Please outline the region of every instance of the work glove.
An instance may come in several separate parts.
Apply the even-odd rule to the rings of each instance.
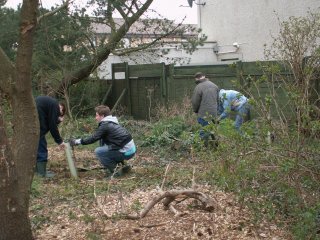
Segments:
[[[69,144],[70,142],[70,146],[73,146],[71,147],[78,145],[82,144],[81,143],[81,139],[70,139]]]

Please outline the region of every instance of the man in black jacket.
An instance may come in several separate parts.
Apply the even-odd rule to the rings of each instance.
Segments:
[[[62,151],[64,148],[64,144],[59,132],[58,128],[58,124],[63,121],[63,118],[66,111],[65,105],[63,103],[59,103],[56,99],[48,96],[40,96],[35,99],[37,108],[40,126],[40,136],[38,148],[36,168],[36,172],[43,177],[52,177],[55,175],[51,172],[47,172],[46,168],[48,159],[47,141],[45,135],[50,132],[54,140],[59,146]]]
[[[129,160],[135,155],[136,151],[136,147],[131,135],[124,127],[120,126],[117,118],[111,115],[110,107],[104,105],[100,105],[95,108],[96,114],[95,118],[98,122],[98,127],[94,133],[90,136],[85,138],[81,138],[74,140],[69,143],[72,145],[77,145],[81,144],[84,145],[91,144],[97,141],[100,141],[100,146],[95,149],[95,153],[97,157],[100,161],[103,166],[107,168],[110,172],[106,177],[113,176],[118,176],[130,170],[130,166],[126,166],[120,171],[115,173],[116,165],[123,163],[124,160]]]

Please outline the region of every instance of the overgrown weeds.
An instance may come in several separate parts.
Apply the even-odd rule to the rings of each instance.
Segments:
[[[203,129],[215,134],[219,142],[218,148],[206,148],[199,139],[198,134],[199,128],[194,118],[194,127],[182,121],[183,116],[171,117],[162,116],[156,123],[152,124],[150,130],[145,137],[144,144],[156,148],[175,150],[172,154],[182,151],[186,151],[192,166],[197,166],[198,180],[213,186],[218,186],[224,190],[236,193],[243,205],[249,206],[255,213],[252,223],[258,223],[266,214],[271,220],[281,216],[283,224],[290,223],[291,229],[297,239],[307,236],[310,240],[316,238],[318,229],[317,222],[317,215],[320,210],[320,190],[319,186],[320,174],[320,148],[318,139],[307,136],[302,139],[302,135],[297,136],[298,131],[293,124],[282,129],[282,124],[276,125],[276,119],[272,118],[272,126],[269,119],[257,117],[253,120],[243,125],[243,135],[238,134],[234,129],[232,120],[223,121],[218,125],[211,124]]]
[[[83,174],[80,181],[62,179],[57,181],[58,186],[46,193],[46,181],[41,183],[39,179],[35,180],[32,190],[34,202],[31,212],[35,212],[44,205],[35,201],[41,194],[48,194],[47,199],[51,204],[70,199],[73,205],[83,208],[83,213],[80,218],[69,212],[70,219],[79,219],[87,224],[92,224],[96,221],[90,214],[85,211],[85,207],[94,204],[95,198],[93,193],[102,194],[117,194],[128,193],[138,189],[157,189],[163,180],[166,165],[170,164],[170,171],[166,179],[166,188],[190,188],[192,178],[196,178],[196,182],[236,194],[240,203],[245,207],[250,207],[254,213],[250,223],[258,226],[260,221],[266,216],[280,225],[289,226],[296,239],[308,238],[314,240],[317,236],[318,226],[317,219],[320,209],[320,192],[319,188],[320,174],[320,148],[318,139],[308,136],[297,138],[297,129],[293,123],[283,128],[283,124],[276,124],[280,119],[257,117],[249,122],[243,123],[243,136],[235,131],[232,120],[228,119],[217,125],[213,124],[206,126],[203,130],[214,134],[218,141],[218,146],[213,147],[205,146],[199,137],[200,126],[196,121],[196,117],[187,108],[175,115],[180,108],[175,105],[172,110],[158,111],[159,115],[151,122],[120,118],[120,122],[128,128],[138,146],[138,153],[133,161],[134,167],[134,172],[122,181],[106,183],[103,179],[103,170],[96,170]],[[90,133],[83,128],[96,128],[96,122],[86,119],[80,120],[74,129],[72,125],[69,132],[77,136]],[[91,160],[95,161],[93,154],[93,147],[82,146],[75,150],[79,160],[88,157],[81,152],[85,150],[91,152]],[[36,228],[47,223],[50,219],[34,216],[33,221]],[[132,208],[137,211],[142,208],[139,201],[132,203]],[[64,169],[61,162],[53,166],[57,169]],[[114,222],[122,218],[119,216],[114,216]],[[95,233],[87,233],[92,237]]]
[[[120,118],[121,122],[129,129],[138,145],[138,153],[134,161],[134,172],[123,181],[115,183],[106,183],[103,179],[103,170],[94,170],[83,175],[83,180],[77,181],[65,179],[57,180],[58,187],[52,188],[48,194],[46,185],[51,183],[36,177],[32,189],[33,202],[32,213],[46,206],[35,200],[45,193],[47,200],[52,204],[70,199],[77,206],[85,206],[94,204],[95,199],[93,195],[94,190],[98,194],[108,194],[127,193],[139,189],[156,189],[162,182],[166,166],[170,164],[170,171],[166,180],[166,188],[190,188],[194,170],[197,183],[219,188],[224,191],[235,193],[242,205],[250,208],[254,214],[251,223],[257,225],[265,216],[281,225],[289,225],[297,240],[306,236],[310,239],[316,239],[318,228],[317,217],[320,207],[320,192],[319,188],[320,174],[320,163],[319,143],[318,139],[307,137],[302,141],[296,137],[296,131],[294,127],[290,127],[286,134],[281,134],[283,130],[277,131],[277,124],[272,130],[274,135],[271,143],[269,139],[270,125],[265,119],[258,117],[249,122],[244,123],[242,130],[244,134],[240,135],[235,131],[232,120],[226,120],[217,125],[211,124],[203,129],[216,135],[219,143],[218,147],[212,148],[205,146],[198,136],[200,128],[194,115],[193,122],[184,120],[191,115],[186,116],[161,115],[156,122],[146,122]],[[74,150],[78,161],[87,158],[90,154],[84,155],[83,151],[91,152],[91,161],[95,161],[92,147],[83,146]],[[86,119],[79,121],[78,130],[72,133],[80,136],[84,133],[82,124],[89,124],[88,127],[95,127],[96,123]],[[50,219],[40,216],[36,216],[32,219],[35,229],[43,224],[47,224]],[[95,221],[85,211],[81,220],[89,224]],[[60,161],[51,165],[56,169],[66,169]],[[137,202],[131,206],[136,209],[140,209],[141,205]],[[69,214],[73,218],[79,218]]]

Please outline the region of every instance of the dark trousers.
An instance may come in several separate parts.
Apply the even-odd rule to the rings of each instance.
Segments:
[[[44,135],[40,137],[39,142],[37,156],[37,162],[47,162],[48,158],[48,154],[47,143],[45,136],[46,135]]]
[[[98,147],[95,149],[95,153],[97,157],[100,161],[103,166],[109,169],[112,174],[117,165],[125,160],[128,160],[132,158],[135,154],[135,153],[132,154],[127,156],[123,153],[116,150],[111,150],[107,147],[109,146],[100,146],[102,147]]]
[[[200,129],[199,134],[201,139],[204,141],[205,145],[207,145],[209,140],[216,140],[215,136],[210,132],[207,131],[203,129]],[[215,122],[216,121],[212,120],[212,123],[210,123],[204,119],[199,117],[198,118],[197,120],[199,124],[203,127],[204,127],[210,124],[215,124]]]
[[[206,131],[202,129],[199,132],[200,138],[204,140],[209,138],[210,135],[211,134]],[[202,118],[198,117],[197,121],[198,121],[199,124],[203,127],[207,126],[208,124],[209,126],[209,122]]]

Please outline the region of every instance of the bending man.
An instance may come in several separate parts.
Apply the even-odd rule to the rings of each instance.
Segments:
[[[219,92],[219,100],[220,98],[219,110],[220,114],[219,121],[228,117],[229,113],[232,112],[236,112],[235,127],[240,133],[240,128],[243,122],[244,122],[244,118],[246,117],[250,120],[250,107],[248,101],[248,100],[244,95],[237,91],[233,90],[227,90],[221,89]]]
[[[37,155],[36,171],[40,176],[45,177],[53,177],[54,175],[53,173],[46,170],[47,167],[48,155],[47,143],[45,135],[50,131],[51,134],[54,140],[59,146],[62,151],[64,148],[64,144],[62,138],[59,133],[58,124],[63,121],[63,118],[66,111],[65,105],[63,103],[59,103],[56,99],[48,96],[40,96],[35,99],[37,108],[40,126],[40,136]]]

